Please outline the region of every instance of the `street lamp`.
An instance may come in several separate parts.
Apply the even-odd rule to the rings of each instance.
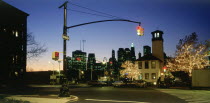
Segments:
[[[59,66],[59,83],[61,81],[60,74],[60,64],[62,60],[58,60]]]
[[[106,67],[105,65],[104,72],[104,77],[105,75],[105,68],[107,69],[107,58],[105,56],[103,59],[103,64],[106,64]]]
[[[54,75],[54,63],[53,63],[49,61],[49,62],[47,63],[52,64],[53,68],[53,77]]]

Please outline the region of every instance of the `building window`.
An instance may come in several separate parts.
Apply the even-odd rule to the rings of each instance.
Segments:
[[[145,79],[149,79],[149,73],[145,73]]]
[[[149,62],[147,61],[145,61],[145,69],[149,69]]]
[[[152,73],[151,76],[152,79],[156,79],[156,73]]]
[[[151,68],[154,69],[156,68],[156,63],[157,62],[153,61],[151,63]]]
[[[159,37],[159,33],[158,32],[156,37]]]
[[[139,69],[142,69],[142,62],[138,62],[138,65]]]
[[[141,81],[143,78],[143,73],[140,73],[139,78]]]
[[[15,34],[16,37],[18,37],[18,31],[16,31]]]

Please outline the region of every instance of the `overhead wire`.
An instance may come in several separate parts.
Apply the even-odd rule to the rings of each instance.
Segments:
[[[86,14],[97,16],[109,18],[114,18],[112,17],[103,15],[91,13],[82,11],[72,9],[68,9],[68,10],[81,13]]]
[[[106,17],[110,18],[114,18],[123,19],[123,18],[116,16],[106,13],[94,10],[83,6],[81,6],[77,4],[71,3],[69,1],[70,4],[81,8],[86,9],[90,11],[92,11],[100,14],[97,14],[89,13],[81,11],[73,10],[71,11],[76,11],[77,12],[89,14],[93,15]],[[102,14],[104,15],[101,15]]]

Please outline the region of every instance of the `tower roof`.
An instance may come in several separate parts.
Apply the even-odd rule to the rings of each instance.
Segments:
[[[161,60],[151,54],[149,55],[145,55],[142,57],[136,60],[138,61],[151,60],[160,60],[161,62]]]
[[[164,34],[163,31],[159,30],[154,30],[156,31],[151,32],[151,34],[158,33],[156,32],[163,34]]]

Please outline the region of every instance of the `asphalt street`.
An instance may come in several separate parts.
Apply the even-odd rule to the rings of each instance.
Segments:
[[[71,94],[79,97],[79,100],[73,103],[187,103],[186,101],[178,98],[178,97],[170,95],[154,89],[152,88],[123,88],[105,87],[92,87],[88,88],[72,88],[70,91]]]
[[[111,87],[91,87],[84,84],[85,85],[74,85],[70,86],[70,92],[71,96],[74,96],[79,98],[77,99],[63,98],[59,98],[58,96],[61,85],[35,85],[23,86],[5,87],[1,86],[0,91],[0,98],[4,97],[17,100],[22,100],[29,101],[32,103],[86,103],[202,103],[210,103],[210,95],[209,97],[210,91],[208,90],[201,90],[179,89],[170,89],[148,88],[116,88],[109,86]]]

